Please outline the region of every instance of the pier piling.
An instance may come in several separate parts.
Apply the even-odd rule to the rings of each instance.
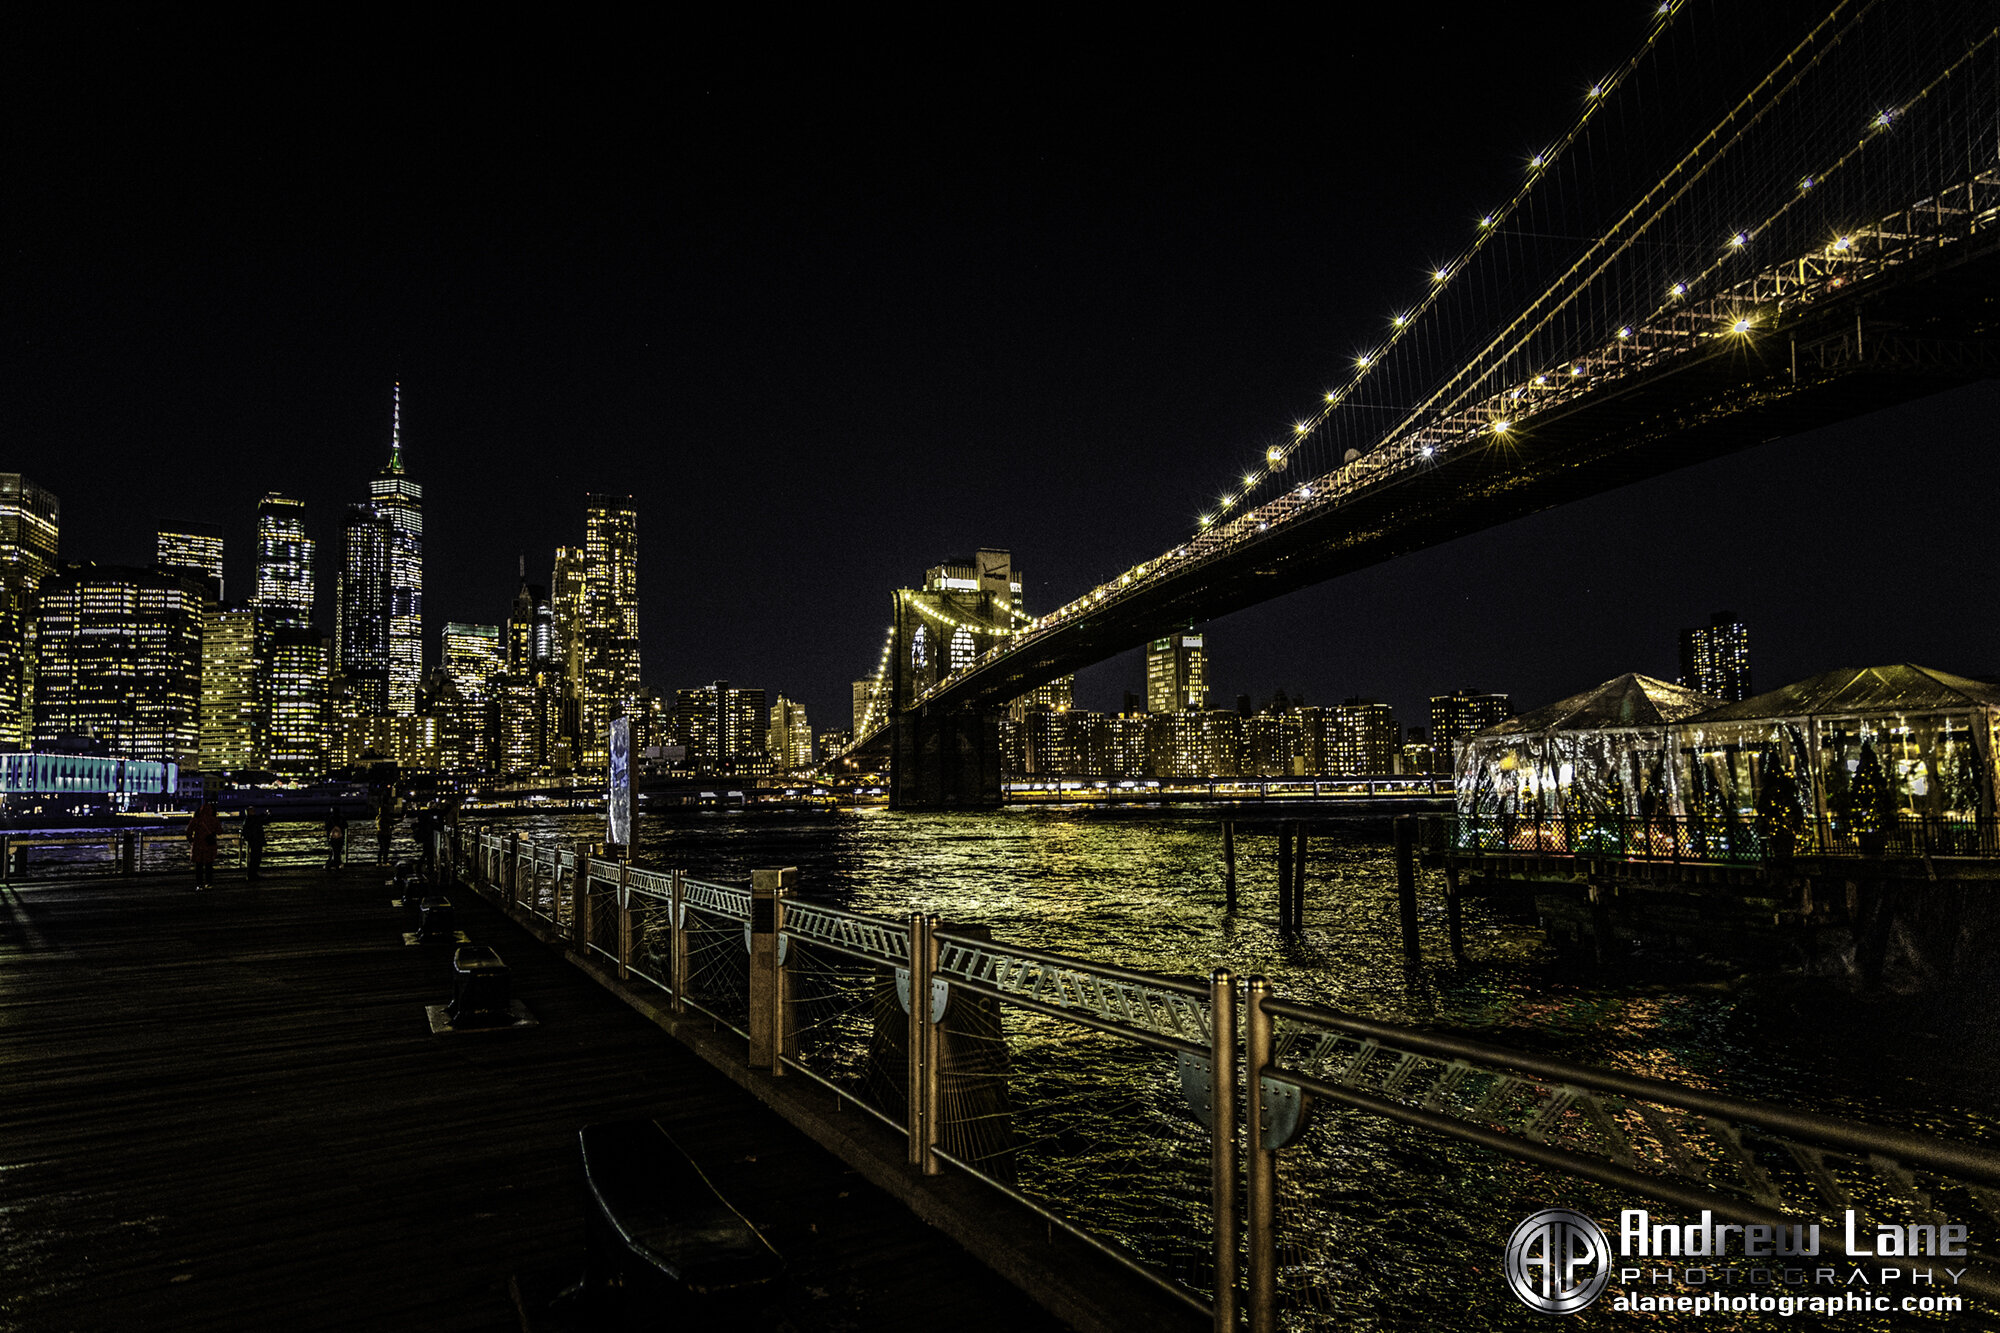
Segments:
[[[1279,824],[1277,854],[1277,875],[1279,931],[1283,934],[1292,934],[1296,926],[1292,918],[1293,838],[1292,824],[1287,822]]]
[[[1237,907],[1236,861],[1234,836],[1235,832],[1234,820],[1222,822],[1224,877],[1225,912],[1233,915]]]
[[[1293,927],[1302,933],[1305,902],[1305,889],[1307,862],[1307,825],[1301,823],[1298,827],[1294,857],[1294,873],[1291,892]]]
[[[1398,883],[1399,909],[1403,947],[1406,960],[1412,966],[1421,962],[1415,875],[1415,826],[1413,817],[1404,814],[1393,819],[1394,841]]]
[[[1445,901],[1446,905],[1449,945],[1454,963],[1464,962],[1464,951],[1462,927],[1461,894],[1456,867],[1447,866],[1445,873],[1446,881]]]

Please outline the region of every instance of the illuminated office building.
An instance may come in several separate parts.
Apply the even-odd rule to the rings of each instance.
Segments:
[[[389,569],[395,531],[387,518],[371,504],[350,504],[344,526],[344,554],[336,600],[336,641],[339,667],[354,705],[363,712],[386,713],[390,707],[390,608]]]
[[[1149,737],[1149,765],[1153,773],[1162,778],[1200,778],[1234,776],[1241,770],[1243,744],[1243,718],[1234,710],[1185,710],[1153,714]]]
[[[422,673],[423,512],[421,486],[406,476],[400,448],[400,384],[393,388],[390,459],[370,483],[370,504],[388,525],[388,551],[383,573],[386,596],[384,654],[387,664],[387,712],[403,716],[415,712]]]
[[[34,742],[39,746],[79,737],[103,741],[115,757],[170,761],[190,767],[198,761],[204,586],[162,571],[90,564],[63,566],[42,581],[36,605],[37,667]]]
[[[813,738],[804,706],[780,695],[770,710],[766,750],[781,770],[796,770],[808,768],[813,764]]]
[[[221,602],[223,595],[224,535],[220,525],[184,520],[161,520],[156,527],[155,567],[208,585],[211,600]]]
[[[884,675],[852,682],[852,736],[859,739],[866,731],[886,718],[892,682]]]
[[[255,607],[205,607],[202,632],[198,767],[205,773],[263,769],[266,723],[259,659],[259,627]]]
[[[1009,717],[1018,722],[1033,713],[1068,713],[1074,708],[1074,675],[1065,675],[1036,687],[1019,696],[1009,704]]]
[[[1205,710],[1207,697],[1204,635],[1184,630],[1149,643],[1146,658],[1148,712],[1159,713]]]
[[[603,767],[608,761],[608,729],[611,719],[631,712],[640,688],[636,514],[631,498],[592,494],[586,498],[586,532],[582,577],[582,672],[580,695],[579,735],[585,767]],[[760,739],[764,728],[760,717],[756,728]]]
[[[710,685],[677,691],[672,724],[672,743],[685,746],[688,764],[699,772],[746,773],[768,766],[768,723],[763,689],[735,689],[725,680]]]
[[[1328,719],[1323,772],[1341,776],[1375,776],[1392,774],[1395,770],[1400,734],[1391,706],[1374,700],[1351,698],[1344,703],[1325,711]]]
[[[318,777],[328,766],[330,644],[320,633],[306,626],[278,625],[266,632],[263,703],[267,721],[264,768],[289,777]]]
[[[1729,702],[1739,702],[1750,697],[1752,690],[1747,626],[1725,610],[1712,613],[1709,627],[1683,630],[1680,637],[1681,685]]]
[[[507,621],[505,649],[506,669],[511,675],[524,679],[538,671],[550,668],[555,662],[555,637],[552,605],[546,587],[526,582],[524,569]]]
[[[584,548],[561,547],[556,550],[548,599],[552,639],[550,654],[566,678],[580,685],[584,677],[585,574],[586,562]]]
[[[496,696],[496,688],[505,670],[502,633],[499,626],[450,622],[444,628],[442,658],[444,670],[450,675],[469,717],[470,750],[483,757],[486,752],[489,709]]]
[[[41,582],[53,573],[56,564],[60,509],[56,496],[18,473],[0,473],[0,750],[27,748],[31,740],[35,672],[36,592]]]
[[[1442,771],[1450,771],[1458,747],[1473,734],[1507,719],[1511,714],[1509,695],[1460,690],[1431,698],[1429,707],[1431,736],[1436,762]]]
[[[315,543],[305,535],[303,503],[275,492],[267,494],[258,505],[257,580],[254,601],[268,625],[309,625],[313,608]]]

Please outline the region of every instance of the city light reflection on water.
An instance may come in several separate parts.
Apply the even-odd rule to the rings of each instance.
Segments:
[[[907,815],[884,811],[795,814],[680,812],[643,815],[635,860],[719,882],[746,883],[752,868],[797,865],[802,896],[889,918],[930,910],[948,921],[988,924],[998,940],[1198,980],[1218,965],[1271,977],[1277,993],[1382,1019],[1448,1027],[1505,1045],[1818,1111],[1991,1141],[1997,1119],[1994,1041],[1950,1007],[1850,1001],[1818,982],[1655,967],[1579,970],[1555,960],[1532,921],[1475,898],[1465,905],[1466,962],[1455,965],[1447,953],[1439,883],[1421,884],[1425,963],[1412,972],[1402,960],[1392,856],[1385,825],[1322,825],[1312,838],[1304,938],[1287,942],[1276,931],[1274,838],[1239,829],[1239,911],[1224,913],[1219,822],[1211,815],[1096,816],[1054,811]],[[1535,1207],[1566,1202],[1603,1216],[1629,1203],[1412,1130],[1349,1113],[1325,1116],[1300,1148],[1281,1156],[1283,1282],[1294,1307],[1319,1310],[1314,1327],[1357,1319],[1386,1328],[1434,1323],[1439,1301],[1455,1312],[1452,1327],[1528,1327],[1538,1319],[1500,1292],[1497,1249],[1512,1224]],[[1201,1286],[1199,1236],[1206,1231],[1205,1144],[1181,1103],[1172,1061],[1075,1029],[1025,1023],[1010,1036],[1023,1187]],[[526,837],[602,838],[598,816],[555,814],[507,821]],[[1626,1318],[1593,1309],[1580,1323]]]

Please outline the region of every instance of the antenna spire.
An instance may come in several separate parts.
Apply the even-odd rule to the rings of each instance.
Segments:
[[[392,386],[392,449],[389,470],[394,473],[399,473],[403,470],[400,452],[400,381],[395,381]]]

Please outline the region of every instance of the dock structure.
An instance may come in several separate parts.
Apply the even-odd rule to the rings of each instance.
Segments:
[[[654,1025],[470,893],[459,904],[459,926],[503,952],[539,1024],[521,1031],[431,1034],[424,1007],[452,996],[451,951],[405,946],[379,871],[288,868],[200,893],[179,877],[74,878],[0,888],[0,1170],[8,1242],[0,1248],[0,1324],[24,1328],[362,1329],[490,1330],[548,1326],[532,1308],[575,1279],[583,1258],[584,1213],[576,1134],[587,1123],[651,1116],[667,1128],[784,1256],[787,1276],[771,1299],[782,1326],[800,1329],[1042,1329],[1066,1325]]]

